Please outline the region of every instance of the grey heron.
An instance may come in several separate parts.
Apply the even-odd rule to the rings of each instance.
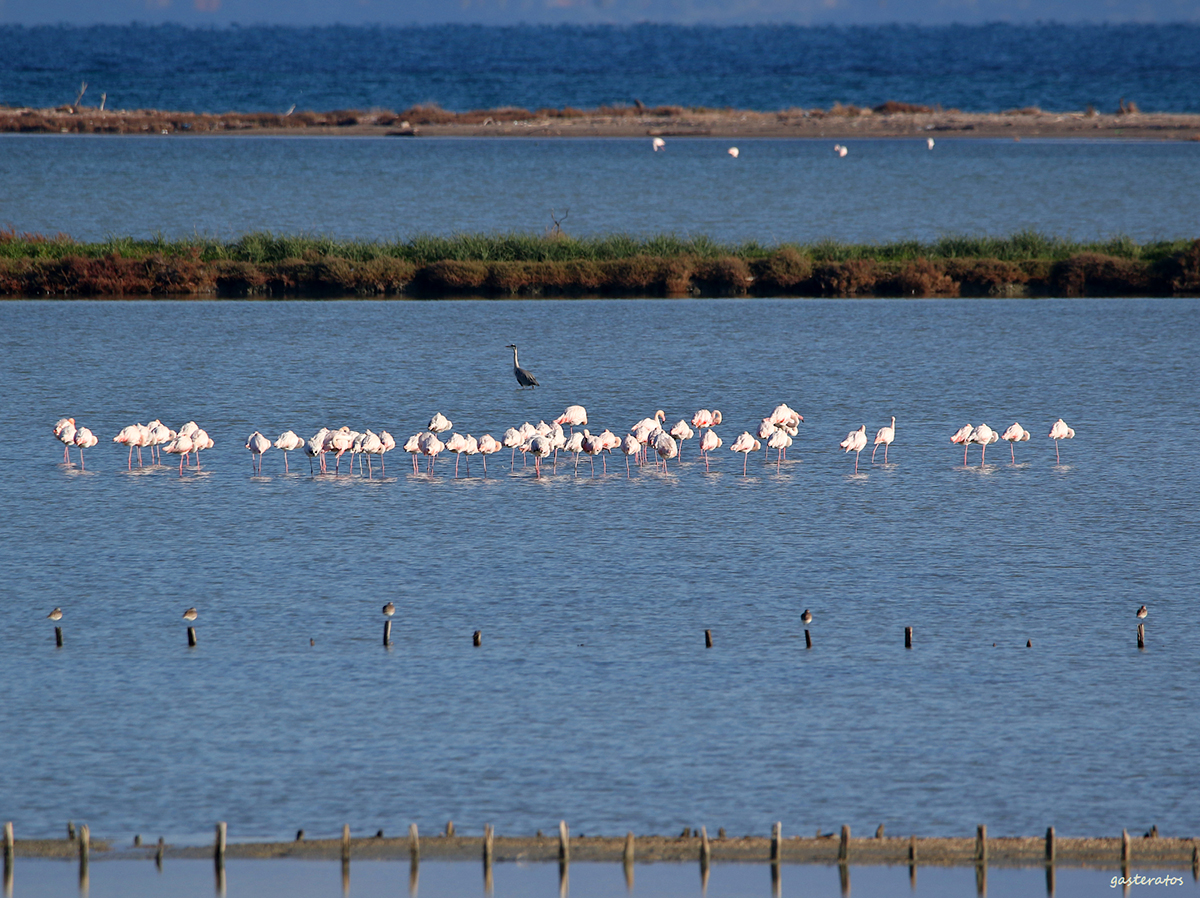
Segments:
[[[519,366],[518,359],[518,348],[516,344],[509,344],[505,347],[512,349],[514,358],[513,365],[514,374],[520,387],[534,387],[539,386],[539,382],[533,374]]]

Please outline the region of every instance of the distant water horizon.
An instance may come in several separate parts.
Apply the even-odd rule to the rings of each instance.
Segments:
[[[199,112],[370,109],[402,110],[421,103],[456,111],[512,105],[529,109],[643,104],[748,109],[827,108],[836,103],[872,106],[891,100],[983,113],[1034,106],[1051,111],[1083,110],[1115,111],[1122,98],[1149,112],[1200,112],[1200,24],[1014,25],[753,26],[607,25],[583,26],[242,26],[199,28],[176,25],[0,26],[0,105],[46,108],[73,103],[85,81],[84,105],[123,109],[150,108]]]

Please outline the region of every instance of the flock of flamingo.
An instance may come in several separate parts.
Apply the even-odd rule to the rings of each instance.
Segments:
[[[439,412],[433,416],[425,429],[408,438],[402,448],[411,455],[414,473],[419,472],[422,457],[433,474],[437,458],[443,451],[455,454],[455,478],[464,454],[468,477],[471,456],[480,455],[487,475],[487,456],[510,447],[510,470],[515,469],[515,451],[533,456],[536,477],[540,478],[542,461],[550,457],[556,469],[560,453],[573,455],[576,474],[582,454],[588,456],[593,477],[595,457],[601,456],[603,473],[607,474],[607,456],[619,449],[625,457],[628,478],[631,460],[638,465],[649,464],[651,450],[664,471],[670,461],[680,458],[685,442],[699,434],[699,450],[707,472],[711,453],[724,444],[713,428],[722,423],[722,412],[702,409],[664,430],[666,416],[662,409],[636,423],[623,438],[607,429],[596,435],[587,430],[588,418],[585,407],[573,404],[551,423],[525,424],[507,429],[501,441],[488,434],[478,437],[452,433],[443,441],[440,435],[452,430],[454,424]],[[371,477],[376,455],[385,474],[384,455],[398,445],[386,430],[357,432],[346,426],[333,430],[323,427],[307,441],[289,429],[273,442],[257,430],[250,435],[244,447],[252,453],[255,470],[261,474],[263,455],[273,447],[284,453],[285,472],[289,472],[288,452],[302,450],[310,461],[310,471],[327,472],[327,456],[332,455],[336,474],[340,474],[340,459],[348,452],[351,475],[357,458],[360,475],[365,462]],[[173,431],[156,419],[147,425],[135,424],[122,429],[112,441],[129,446],[127,465],[130,470],[135,449],[142,466],[142,448],[150,449],[152,464],[162,451],[180,457],[180,475],[192,456],[199,471],[199,452],[213,447],[213,440],[193,421]],[[775,450],[777,471],[804,418],[786,404],[781,404],[761,420],[754,436],[747,430],[735,439],[729,450],[743,455],[743,475],[751,452]],[[964,447],[964,466],[971,443],[981,445],[981,466],[985,465],[986,447],[1002,439],[1010,443],[1011,461],[1015,464],[1015,442],[1029,441],[1031,433],[1016,422],[1001,434],[984,424],[963,426],[949,440]],[[62,418],[54,425],[54,434],[64,445],[64,464],[70,464],[70,447],[79,448],[80,468],[84,468],[83,449],[93,448],[100,440],[86,427],[77,427],[73,418]],[[855,452],[855,473],[868,440],[866,424],[848,434],[840,444],[846,453]],[[888,451],[896,436],[896,417],[876,432],[871,461],[881,445],[885,450],[883,463],[888,465]],[[1060,463],[1059,440],[1074,438],[1074,431],[1060,417],[1047,435],[1055,442],[1056,462]]]

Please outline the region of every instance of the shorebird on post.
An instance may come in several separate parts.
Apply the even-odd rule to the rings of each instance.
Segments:
[[[514,374],[520,387],[538,387],[539,383],[535,376],[527,370],[519,366],[518,357],[518,348],[516,344],[509,344],[505,347],[512,349],[514,358],[513,365]]]

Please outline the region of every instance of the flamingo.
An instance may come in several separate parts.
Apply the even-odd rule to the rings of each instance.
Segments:
[[[767,442],[768,450],[770,445],[770,438],[780,429],[768,418],[764,418],[758,427],[756,433],[759,439]]]
[[[436,434],[428,431],[421,435],[420,440],[420,449],[422,453],[430,459],[428,468],[431,474],[435,471],[436,458],[439,453],[445,449],[445,444],[438,438]]]
[[[169,454],[175,454],[180,456],[180,467],[179,472],[182,476],[184,460],[190,452],[192,448],[192,442],[191,437],[186,434],[178,434],[175,439],[163,447],[163,451]]]
[[[739,149],[736,147],[730,147],[726,152],[733,158],[738,158],[739,154]]]
[[[388,431],[384,430],[380,432],[379,437],[382,447],[378,453],[381,459],[381,473],[385,474],[386,472],[384,457],[386,453],[395,449],[396,445],[395,440]]]
[[[931,137],[927,137],[926,140],[927,147],[930,151],[934,148],[935,144],[935,140]]]
[[[586,429],[583,430],[583,440],[581,446],[583,453],[589,456],[592,476],[594,477],[594,459],[596,455],[601,453],[604,448],[604,444],[599,435],[593,435]]]
[[[461,457],[461,453],[465,451],[466,447],[466,440],[464,436],[454,433],[448,439],[445,443],[445,448],[456,455],[455,477],[458,478],[458,464]]]
[[[780,467],[782,456],[785,450],[791,446],[793,441],[791,437],[782,429],[776,429],[767,442],[767,449],[777,449],[777,473]]]
[[[873,464],[878,445],[883,444],[885,447],[885,459],[884,464],[888,464],[888,450],[895,437],[895,416],[891,417],[891,425],[880,428],[876,435],[871,460]]]
[[[1056,441],[1056,464],[1061,464],[1058,441],[1062,439],[1070,439],[1074,437],[1075,431],[1066,424],[1064,420],[1060,417],[1053,425],[1048,437]]]
[[[431,433],[439,434],[452,429],[453,425],[452,422],[439,412],[431,418],[427,428]]]
[[[775,408],[768,420],[775,425],[786,429],[796,427],[804,420],[803,416],[791,408],[784,402]],[[788,435],[796,435],[792,433]]]
[[[290,473],[288,465],[288,457],[287,453],[300,448],[304,445],[305,441],[292,431],[288,430],[280,435],[274,444],[275,448],[280,449],[283,453],[285,461],[285,473]]]
[[[64,444],[64,463],[69,465],[70,461],[69,452],[70,446],[74,444],[74,440],[76,432],[75,422],[73,418],[61,419],[55,424],[54,431],[54,436]]]
[[[586,409],[580,405],[573,405],[567,407],[562,415],[555,419],[555,423],[561,425],[566,425],[571,428],[572,434],[574,426],[584,426],[588,424]]]
[[[707,471],[709,470],[709,453],[712,451],[721,447],[722,442],[718,435],[710,428],[704,432],[701,438],[700,443],[701,452],[704,457]]]
[[[73,439],[74,445],[79,448],[80,463],[81,469],[85,468],[83,453],[84,448],[92,448],[98,444],[99,440],[87,427],[79,427],[74,433]]]
[[[849,433],[846,439],[839,444],[846,452],[856,451],[855,474],[857,474],[857,467],[859,455],[865,446],[867,441],[865,423],[859,429]]]
[[[974,429],[972,425],[966,424],[950,437],[950,441],[955,444],[962,444],[964,447],[964,457],[963,464],[966,465],[967,453]]]
[[[362,437],[361,446],[361,451],[367,458],[368,463],[369,477],[373,475],[373,466],[371,460],[371,456],[376,455],[382,456],[384,443],[380,437],[368,429]],[[361,455],[360,457],[360,474],[361,472]]]
[[[621,447],[622,441],[610,429],[605,429],[597,438],[600,445],[600,450],[610,455],[613,450]],[[606,465],[606,457],[602,459],[603,473],[607,474]]]
[[[652,140],[652,147],[654,152],[657,152],[665,148],[665,140],[661,137],[654,137]]]
[[[540,479],[540,460],[549,455],[552,449],[550,440],[546,437],[539,435],[532,438],[529,442],[529,452],[535,457],[535,468],[536,476]]]
[[[981,462],[981,467],[985,464],[986,446],[999,440],[999,434],[993,430],[983,422],[982,424],[975,428],[971,436],[971,442],[979,443],[982,447]]]
[[[662,462],[664,471],[667,470],[669,460],[677,457],[679,448],[673,437],[664,431],[659,430],[654,439],[653,443],[655,450]]]
[[[248,437],[245,448],[251,451],[252,455],[257,455],[257,471],[261,474],[262,455],[271,447],[271,441],[256,430]]]
[[[1012,458],[1012,463],[1015,464],[1015,452],[1013,446],[1017,441],[1028,441],[1031,435],[1030,432],[1022,428],[1018,421],[1013,423],[1000,437],[1010,443],[1010,454]]]
[[[201,450],[214,448],[214,442],[204,429],[199,429],[191,435],[193,445],[193,449],[196,459],[196,466],[198,471],[200,470],[199,455]]]
[[[632,434],[628,434],[620,441],[620,447],[626,458],[627,474],[627,479],[630,475],[629,466],[629,457],[639,455],[641,448],[641,442]]]
[[[682,450],[684,441],[692,438],[695,434],[689,426],[686,420],[681,419],[670,429],[669,434],[679,441],[679,456],[682,457]]]
[[[326,451],[336,451],[335,460],[335,474],[340,473],[340,457],[353,446],[354,435],[348,426],[343,426],[336,431],[332,431],[327,435],[324,446]]]
[[[127,461],[127,468],[131,470],[132,453],[135,446],[137,446],[140,439],[140,432],[137,425],[131,425],[124,428],[113,438],[113,442],[129,445],[129,455]]]
[[[834,152],[837,156],[841,157],[845,157],[848,153],[848,149],[846,147],[839,144],[834,144]]]
[[[564,444],[563,451],[574,454],[574,470],[577,475],[579,455],[583,452],[584,431],[579,432],[581,433],[573,434]]]
[[[421,440],[422,434],[418,433],[411,436],[404,444],[402,448],[411,455],[412,459],[414,474],[418,473],[418,462],[417,458],[421,453]]]
[[[176,434],[168,428],[159,420],[156,419],[148,424],[150,439],[150,445],[152,452],[152,463],[161,463],[160,447],[164,444],[175,438]],[[160,452],[156,458],[156,451]]]
[[[510,469],[515,466],[515,450],[525,441],[518,429],[510,427],[506,430],[502,440],[502,447],[511,447]]]
[[[735,441],[731,447],[731,451],[743,453],[744,457],[743,474],[746,475],[746,467],[748,460],[748,454],[761,448],[761,443],[757,440],[748,432],[744,431]]]
[[[497,452],[502,448],[502,444],[496,440],[489,434],[486,433],[478,439],[478,450],[482,457],[485,478],[487,473],[486,468],[486,459],[488,455]]]

